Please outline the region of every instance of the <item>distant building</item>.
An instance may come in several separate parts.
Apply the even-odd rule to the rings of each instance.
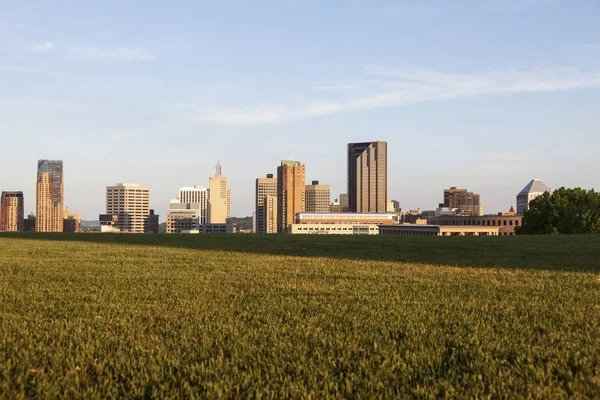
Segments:
[[[389,200],[387,203],[387,212],[390,213],[396,213],[400,211],[400,205],[398,201],[396,200]]]
[[[458,214],[462,215],[475,216],[481,215],[482,211],[480,204],[480,195],[470,192],[466,189],[460,189],[456,187],[452,187],[449,189],[444,189],[444,207],[458,210]]]
[[[312,185],[305,185],[305,212],[330,212],[330,202],[331,198],[330,191],[330,185],[320,184],[319,185],[319,181],[312,181]]]
[[[499,228],[492,226],[453,226],[425,225],[419,224],[415,225],[411,224],[404,224],[400,225],[395,225],[379,226],[379,234],[386,236],[499,236]]]
[[[25,228],[24,223],[24,200],[23,193],[19,191],[14,192],[6,191],[2,191],[0,199],[0,231],[19,232],[24,231]]]
[[[201,232],[207,234],[231,234],[236,233],[236,226],[233,224],[204,224]]]
[[[26,232],[31,232],[35,231],[36,223],[36,216],[32,213],[31,213],[23,220],[24,230]]]
[[[191,187],[183,187],[179,189],[178,199],[170,201],[170,207],[167,213],[166,222],[166,233],[180,233],[184,230],[199,230],[201,225],[207,223],[208,209],[208,191],[206,187],[202,186],[195,186]]]
[[[149,232],[148,227],[150,212],[150,189],[147,187],[143,187],[137,184],[123,183],[119,183],[115,186],[108,186],[106,189],[106,214],[116,216],[117,220],[114,226],[119,232],[134,233],[144,233]]]
[[[339,197],[340,212],[349,212],[348,198],[348,194],[340,194]]]
[[[150,211],[147,220],[147,227],[146,232],[149,233],[159,233],[159,215],[155,213],[153,209],[150,209]]]
[[[387,142],[381,141],[374,142],[354,143],[348,144],[348,203],[349,211],[362,213],[371,212],[379,213],[387,212]]]
[[[35,230],[38,232],[63,232],[64,185],[63,178],[63,162],[59,160],[39,160],[37,170],[36,199],[36,226]]]
[[[354,225],[361,224],[371,224],[380,225],[399,224],[399,218],[396,214],[382,213],[311,213],[305,212],[296,214],[295,223],[298,224],[350,224]]]
[[[515,215],[505,215],[509,213],[500,213],[497,215],[475,216],[457,216],[445,215],[432,217],[427,219],[428,224],[432,225],[447,226],[463,226],[480,227],[484,226],[489,227],[499,227],[498,234],[501,235],[514,235],[516,227],[521,226],[523,217]]]
[[[532,200],[546,192],[551,193],[551,189],[547,186],[539,179],[534,179],[526,185],[516,197],[517,208],[516,213],[522,216],[529,208],[529,204]]]
[[[208,222],[212,224],[225,224],[228,219],[231,218],[231,194],[228,185],[228,180],[226,177],[222,176],[220,163],[218,161],[216,168],[216,172],[215,176],[211,177],[209,181],[208,204]]]
[[[75,214],[67,207],[64,212],[63,219],[63,232],[75,233],[81,231],[81,217],[79,214]]]
[[[313,224],[292,224],[290,232],[292,234],[317,234],[324,235],[322,234],[333,235],[375,235],[379,234],[379,226],[376,224],[363,224],[341,223],[336,224],[320,223]]]
[[[277,201],[278,213],[277,217],[278,225],[278,232],[283,233],[287,232],[289,225],[293,224],[296,214],[305,211],[305,166],[298,161],[283,160],[278,168],[277,173],[278,190]]]
[[[340,203],[339,203],[338,199],[335,199],[333,203],[331,203],[329,208],[329,212],[334,213],[340,213],[342,212],[342,208]]]
[[[114,233],[121,232],[117,226],[118,219],[118,215],[106,214],[99,215],[100,231],[103,233]]]
[[[266,178],[256,178],[255,203],[256,225],[255,232],[260,234],[277,232],[277,178],[274,178],[273,174],[267,174]],[[268,195],[270,196],[271,208],[266,204]],[[273,201],[275,206],[275,212],[273,213],[272,211]],[[269,225],[270,229],[267,228]]]

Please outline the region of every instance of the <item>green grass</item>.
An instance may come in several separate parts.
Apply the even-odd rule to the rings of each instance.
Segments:
[[[261,398],[374,398],[490,397],[591,398],[600,396],[600,236],[460,238],[410,237],[209,236],[89,235],[32,235],[4,234],[0,236],[0,398],[58,397]]]

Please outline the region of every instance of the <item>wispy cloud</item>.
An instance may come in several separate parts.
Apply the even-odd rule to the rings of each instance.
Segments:
[[[73,48],[72,51],[79,55],[92,60],[101,61],[147,61],[155,59],[155,55],[150,51],[138,48],[126,48],[107,50],[89,47],[85,48]]]
[[[42,69],[37,68],[33,68],[21,65],[0,64],[0,71],[16,73],[22,73],[33,74],[57,78],[75,79],[80,78],[86,78],[83,76],[71,75],[53,71]]]
[[[496,95],[549,92],[600,86],[600,72],[583,72],[577,68],[560,68],[548,69],[526,68],[514,70],[505,70],[474,74],[464,74],[446,73],[428,70],[405,70],[370,64],[365,70],[366,77],[373,78],[373,84],[369,86],[367,78],[356,96],[343,99],[318,100],[298,105],[262,105],[255,107],[229,108],[203,107],[195,105],[179,105],[178,109],[184,109],[192,114],[192,119],[200,123],[227,126],[239,126],[262,125],[281,123],[355,111],[403,106],[417,103]],[[380,84],[382,79],[387,80],[387,85]]]
[[[36,44],[30,47],[30,50],[34,52],[47,52],[53,50],[55,47],[53,43],[48,41],[45,42]]]

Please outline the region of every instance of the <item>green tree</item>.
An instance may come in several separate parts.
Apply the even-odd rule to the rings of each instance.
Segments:
[[[580,188],[568,189],[563,187],[551,193],[545,193],[530,202],[528,211],[524,212],[522,226],[516,230],[516,234],[600,234],[600,194],[592,190],[587,191]]]

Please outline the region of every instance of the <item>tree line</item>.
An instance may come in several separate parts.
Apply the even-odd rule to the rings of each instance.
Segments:
[[[596,193],[593,189],[588,191],[580,188],[569,189],[562,187],[552,193],[547,192],[531,201],[528,210],[523,213],[522,226],[516,229],[516,234],[600,234],[600,193]]]

